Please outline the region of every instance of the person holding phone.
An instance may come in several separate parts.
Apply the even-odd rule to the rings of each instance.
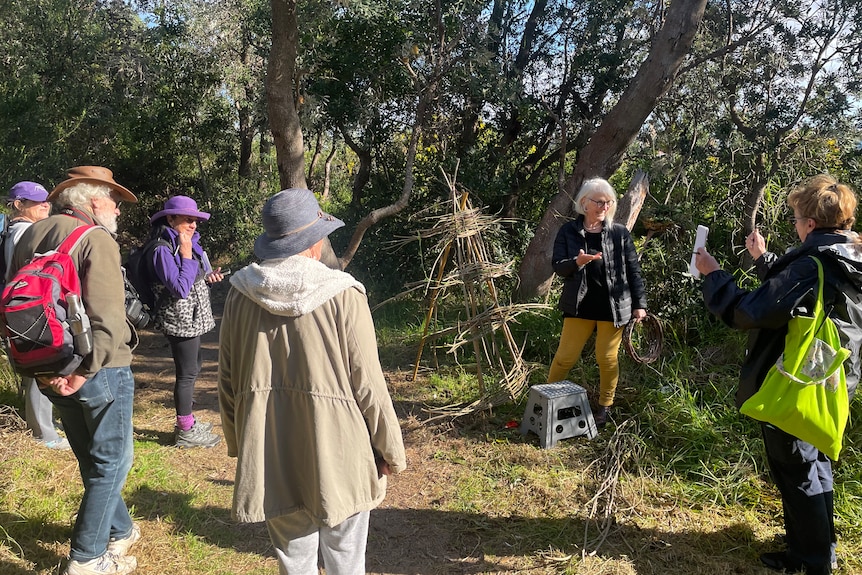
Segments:
[[[224,276],[220,267],[214,271],[200,243],[198,223],[209,219],[211,214],[198,210],[195,200],[186,196],[174,196],[165,202],[163,209],[152,216],[150,237],[166,240],[157,244],[151,255],[154,274],[153,292],[156,304],[153,311],[154,327],[165,335],[170,346],[175,366],[174,400],[176,412],[175,445],[182,448],[201,447],[213,447],[221,441],[221,437],[212,432],[212,424],[197,422],[193,414],[193,391],[202,364],[201,347],[201,336],[215,328],[208,285],[222,280]]]
[[[850,356],[844,363],[847,391],[852,401],[862,374],[862,237],[854,231],[858,199],[855,190],[828,174],[818,174],[799,183],[787,196],[788,221],[794,228],[800,244],[780,255],[767,251],[765,240],[757,229],[746,237],[746,248],[754,260],[760,286],[752,290],[740,288],[734,275],[722,269],[717,260],[704,246],[697,249],[696,264],[704,279],[701,287],[705,304],[710,312],[731,328],[748,332],[747,348],[740,371],[736,402],[737,409],[759,390],[769,371],[782,356],[791,319],[800,314],[811,315],[819,284],[817,258],[823,267],[823,306],[838,328],[842,346],[850,350]],[[813,445],[769,423],[761,423],[761,433],[771,476],[781,496],[785,530],[784,549],[762,553],[759,560],[765,566],[778,572],[828,575],[838,568],[837,543],[834,516],[834,479],[831,459]]]

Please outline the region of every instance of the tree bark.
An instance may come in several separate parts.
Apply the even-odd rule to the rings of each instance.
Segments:
[[[324,168],[324,178],[323,189],[321,195],[322,199],[326,199],[329,197],[331,180],[331,174],[332,162],[337,150],[337,142],[335,138],[335,131],[333,131],[331,143],[331,149],[325,161]]]
[[[365,187],[371,178],[372,156],[370,148],[362,148],[359,143],[354,140],[344,126],[339,125],[339,130],[347,146],[352,150],[359,160],[359,167],[352,184],[351,203],[352,208],[357,209],[361,208],[362,201]]]
[[[565,189],[553,196],[526,251],[519,270],[520,285],[519,292],[521,299],[529,299],[547,294],[552,277],[551,259],[554,239],[559,227],[573,215],[573,200],[582,182],[589,177],[609,177],[620,165],[625,151],[661,97],[667,92],[690,49],[705,8],[706,0],[676,0],[670,3],[666,19],[653,41],[649,54],[630,84],[581,152],[573,172],[566,181]]]
[[[315,185],[313,174],[322,152],[322,138],[323,130],[321,129],[316,133],[314,151],[311,160],[309,164],[306,179],[310,187]]]
[[[296,0],[270,0],[272,15],[272,46],[267,68],[267,106],[273,140],[276,150],[277,164],[281,188],[306,188],[304,164],[304,147],[300,121],[296,106],[295,87],[296,61],[298,45],[298,26],[296,10]]]

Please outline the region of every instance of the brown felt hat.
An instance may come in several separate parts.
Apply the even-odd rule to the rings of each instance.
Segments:
[[[69,170],[68,175],[68,179],[63,181],[54,188],[48,197],[48,201],[54,201],[61,192],[66,189],[79,183],[87,183],[97,185],[105,185],[109,187],[118,194],[121,200],[126,202],[137,203],[137,198],[130,190],[119,184],[114,180],[112,171],[106,168],[97,166],[79,166]]]

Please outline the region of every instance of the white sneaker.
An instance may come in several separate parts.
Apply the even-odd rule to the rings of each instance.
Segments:
[[[121,539],[116,539],[112,538],[109,542],[107,548],[108,552],[118,557],[123,557],[127,555],[129,550],[141,537],[141,531],[138,523],[134,522],[132,526],[132,531],[128,537]]]
[[[76,560],[70,560],[63,575],[101,575],[105,574],[114,575],[123,575],[132,573],[137,567],[136,558],[132,556],[118,557],[109,552],[107,552],[100,557],[84,562],[80,562]]]

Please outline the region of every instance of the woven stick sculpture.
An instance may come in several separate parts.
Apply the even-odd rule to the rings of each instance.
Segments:
[[[483,239],[483,233],[500,224],[501,220],[487,216],[471,206],[467,192],[458,192],[454,180],[443,174],[450,191],[450,209],[443,213],[429,218],[430,227],[419,232],[418,237],[425,240],[435,239],[438,255],[425,286],[429,296],[429,305],[426,311],[424,330],[417,353],[413,374],[414,380],[418,372],[424,347],[427,341],[445,336],[452,338],[448,351],[453,354],[466,345],[472,345],[475,356],[479,398],[473,402],[430,409],[434,419],[441,417],[455,417],[488,409],[518,399],[528,387],[528,377],[532,369],[522,359],[521,349],[514,340],[509,325],[521,312],[548,308],[541,304],[501,304],[495,280],[513,276],[513,262],[502,264],[493,262]],[[442,327],[430,332],[431,321],[440,297],[446,290],[460,290],[466,315],[454,325]],[[501,375],[494,381],[487,381],[491,373]]]

